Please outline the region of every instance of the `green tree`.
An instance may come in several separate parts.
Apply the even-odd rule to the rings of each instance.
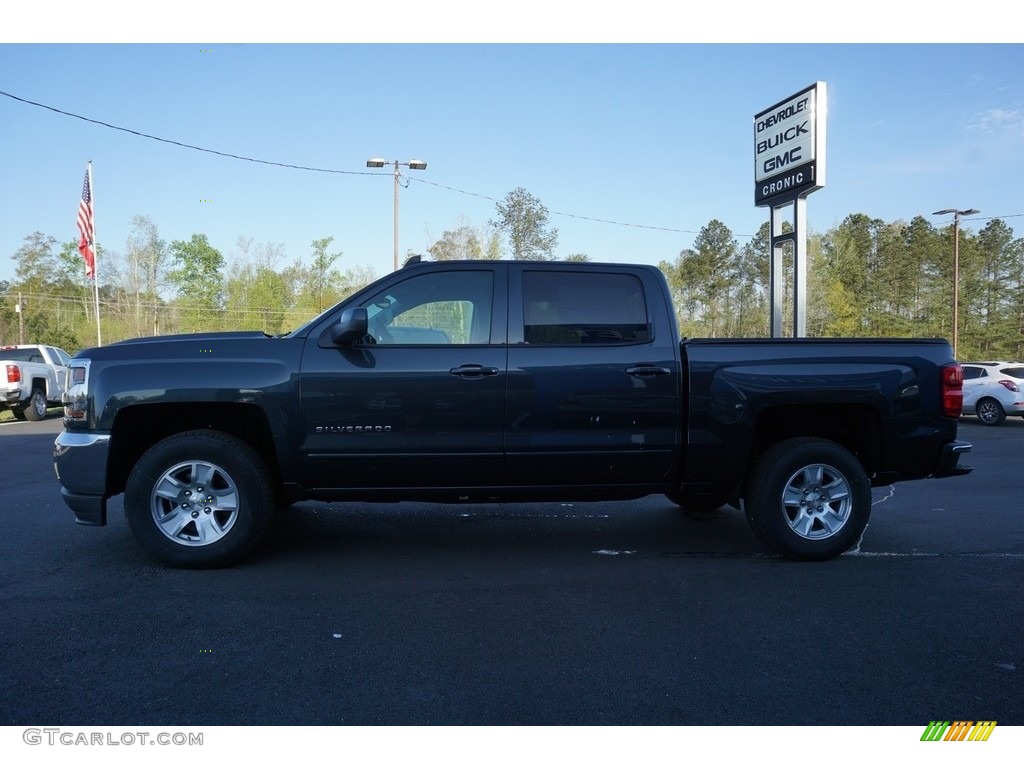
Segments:
[[[36,291],[41,294],[45,294],[53,276],[58,271],[57,240],[52,236],[36,231],[25,237],[22,245],[11,258],[15,261],[15,284],[21,291]]]
[[[318,314],[338,300],[339,294],[340,275],[332,266],[342,255],[341,251],[328,254],[327,250],[333,241],[333,237],[325,237],[313,241],[311,245],[313,259],[308,272],[309,277],[303,292],[312,297],[311,308],[313,316]]]
[[[360,265],[347,269],[341,277],[341,286],[339,299],[349,295],[361,289],[376,280],[377,276],[372,267],[365,265]]]
[[[484,249],[483,258],[490,260],[499,260],[503,258],[501,243],[501,234],[491,226],[484,237]]]
[[[12,294],[10,290],[11,285],[9,281],[0,280],[0,346],[10,343],[17,339],[17,314],[14,309],[17,299],[16,294]]]
[[[148,332],[155,336],[160,332],[160,323],[165,303],[160,295],[165,285],[168,262],[168,253],[165,242],[160,238],[157,227],[148,216],[134,215],[130,220],[129,236],[126,243],[125,264],[120,276],[121,285],[132,303],[134,326],[133,336],[141,336]]]
[[[678,264],[680,280],[691,288],[690,303],[703,323],[708,336],[713,337],[722,336],[728,325],[728,317],[730,313],[729,288],[734,275],[733,271],[738,245],[729,228],[716,218],[704,226],[694,241],[694,247]]]
[[[862,325],[859,334],[866,335],[878,309],[877,288],[873,277],[878,265],[876,230],[883,222],[860,213],[846,218],[839,228],[838,236],[845,246],[846,261],[843,265],[844,284],[850,297],[856,300]]]
[[[61,244],[60,251],[57,256],[57,270],[54,276],[55,289],[60,298],[55,304],[55,318],[54,331],[64,340],[59,345],[55,340],[51,343],[70,351],[80,346],[79,337],[89,345],[97,343],[95,315],[96,304],[92,282],[85,275],[84,261],[78,247],[78,240],[70,240]],[[97,244],[95,251],[97,265],[106,258],[107,252]],[[98,279],[102,279],[102,275],[98,273]]]
[[[184,328],[193,332],[207,328],[216,320],[222,307],[224,290],[222,272],[226,261],[221,253],[210,244],[206,235],[196,233],[187,241],[176,240],[171,243],[170,252],[173,266],[167,273],[167,280],[173,287],[179,300],[180,315]]]
[[[1018,328],[1012,316],[1017,260],[1012,229],[1001,219],[992,219],[975,237],[966,237],[967,255],[960,263],[967,268],[961,272],[963,297],[961,304],[961,315],[963,321],[961,341],[973,358],[998,358],[1011,356],[1016,345]]]
[[[930,238],[922,238],[926,254],[923,271],[923,287],[921,307],[922,324],[918,336],[926,327],[929,334],[952,340],[952,323],[954,256],[953,251],[952,226],[939,230],[932,228]]]
[[[558,238],[558,229],[549,225],[549,214],[547,209],[536,197],[520,187],[510,192],[503,201],[496,204],[498,218],[489,223],[508,237],[513,260],[550,260]]]
[[[16,263],[15,279],[8,290],[15,302],[20,298],[20,313],[13,313],[11,338],[28,343],[45,343],[75,349],[79,346],[77,333],[81,319],[81,307],[77,302],[84,290],[84,272],[81,268],[81,259],[74,265],[62,256],[61,245],[54,237],[37,231],[25,237],[22,245],[12,257]],[[78,268],[77,279],[73,278],[73,266]],[[66,242],[63,246],[66,252],[69,246]]]
[[[428,248],[431,258],[437,261],[446,261],[476,259],[484,259],[484,246],[479,233],[472,227],[465,224],[453,230],[446,230],[440,239]]]
[[[269,334],[280,334],[284,328],[284,321],[293,299],[293,294],[289,291],[288,286],[281,274],[266,266],[256,266],[253,282],[250,291],[250,296],[258,318],[258,328]]]
[[[770,330],[770,226],[768,222],[764,222],[755,236],[736,252],[736,258],[731,270],[733,277],[732,289],[734,296],[732,303],[735,315],[730,335],[741,337],[769,336]]]
[[[842,279],[837,275],[826,272],[822,277],[824,322],[819,335],[837,337],[853,337],[859,334],[862,323],[862,319],[857,304]]]
[[[681,334],[685,337],[692,337],[705,335],[699,332],[699,322],[695,315],[697,310],[696,293],[691,285],[683,280],[683,267],[684,261],[692,256],[693,252],[688,249],[682,249],[673,262],[661,261],[658,266],[665,276],[676,312]]]
[[[915,216],[903,230],[903,254],[908,263],[909,283],[909,303],[906,310],[911,323],[910,331],[914,335],[942,335],[929,308],[929,297],[932,290],[931,283],[935,257],[940,245],[938,236],[932,224],[921,216]]]
[[[1007,306],[1007,324],[1010,329],[1010,342],[1007,346],[1007,358],[1020,361],[1024,359],[1024,238],[1017,238],[1008,247],[1012,262],[1009,279],[1012,286]]]
[[[295,277],[293,269],[286,269],[284,273],[276,271],[275,266],[284,256],[283,246],[279,244],[255,244],[251,238],[239,237],[237,244],[238,254],[230,270],[226,288],[226,314],[229,322],[235,329],[260,330],[269,333],[281,333],[295,306]]]
[[[838,227],[828,231],[822,239],[822,254],[823,266],[827,273],[826,286],[838,281],[840,285],[834,286],[830,292],[840,297],[840,305],[853,305],[845,310],[841,329],[830,329],[830,335],[863,335],[863,328],[851,329],[847,323],[848,318],[855,317],[857,322],[865,321],[869,316],[868,308],[871,304],[869,288],[869,274],[875,262],[875,246],[874,229],[878,222],[863,214],[848,215]]]

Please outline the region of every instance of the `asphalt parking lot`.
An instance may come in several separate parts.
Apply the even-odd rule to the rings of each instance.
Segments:
[[[60,498],[49,455],[59,418],[37,423],[0,424],[4,534],[0,541],[0,656],[0,725],[126,725],[163,722],[178,725],[921,725],[937,719],[997,720],[1001,725],[1024,725],[1024,471],[1024,418],[993,429],[963,418],[960,435],[975,443],[970,476],[877,488],[871,521],[859,548],[830,563],[792,563],[766,554],[738,511],[725,508],[709,521],[695,523],[659,497],[621,503],[456,506],[300,503],[276,521],[270,540],[253,559],[235,568],[207,572],[170,570],[148,559],[133,542],[115,499],[107,528],[78,527]]]

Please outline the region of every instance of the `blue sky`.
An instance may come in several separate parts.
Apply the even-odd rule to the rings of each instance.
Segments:
[[[72,37],[0,43],[0,91],[122,128],[229,154],[335,171],[320,173],[237,160],[132,135],[0,96],[3,182],[0,186],[0,279],[13,279],[12,253],[36,229],[63,241],[76,238],[75,217],[86,161],[93,160],[97,233],[101,246],[123,254],[132,215],[150,216],[167,242],[203,232],[230,261],[239,237],[283,245],[286,263],[309,259],[311,241],[331,235],[341,268],[369,266],[379,275],[391,270],[394,184],[389,169],[369,171],[366,159],[426,160],[426,171],[402,171],[409,185],[400,189],[400,252],[423,252],[447,230],[465,224],[483,228],[506,193],[521,186],[543,202],[560,234],[556,254],[586,253],[593,260],[653,263],[674,258],[712,218],[722,220],[743,244],[769,216],[753,202],[753,115],[819,80],[828,84],[827,186],[808,197],[808,224],[822,232],[854,212],[890,221],[914,216],[952,207],[981,209],[963,225],[976,229],[998,216],[1024,236],[1024,45],[1017,43],[884,43],[768,44],[752,42],[593,43],[565,34],[570,43],[477,44],[470,29],[460,43],[254,44],[215,41],[236,38],[214,28],[212,42],[99,44]]]

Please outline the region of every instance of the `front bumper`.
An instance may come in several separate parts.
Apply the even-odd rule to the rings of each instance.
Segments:
[[[69,432],[65,430],[57,436],[54,446],[54,468],[61,485],[61,494],[66,504],[75,514],[76,521],[80,524],[102,526],[106,524],[106,503],[109,496],[106,490],[107,463],[109,452],[110,435]]]
[[[966,441],[956,440],[943,446],[942,454],[932,476],[939,478],[969,474],[974,467],[958,465],[960,457],[972,450],[973,445]]]

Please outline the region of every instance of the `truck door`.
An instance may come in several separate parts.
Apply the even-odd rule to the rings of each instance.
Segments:
[[[53,347],[45,347],[46,351],[55,373],[55,390],[47,393],[47,398],[52,401],[60,400],[63,394],[66,380],[67,368],[70,358],[68,354],[61,349]]]
[[[370,335],[352,348],[339,349],[324,341],[315,329],[305,345],[300,386],[306,484],[316,488],[430,488],[498,485],[505,482],[502,437],[507,364],[506,327],[506,269],[463,267],[416,273],[415,268],[394,274],[395,279],[356,304],[367,308]]]
[[[672,469],[680,444],[678,417],[681,401],[678,341],[673,326],[655,315],[666,310],[660,293],[648,302],[648,292],[655,289],[655,281],[645,272],[612,267],[578,270],[550,265],[532,267],[516,265],[512,268],[509,315],[509,372],[506,426],[506,458],[510,482],[515,485],[630,485],[664,480]]]

